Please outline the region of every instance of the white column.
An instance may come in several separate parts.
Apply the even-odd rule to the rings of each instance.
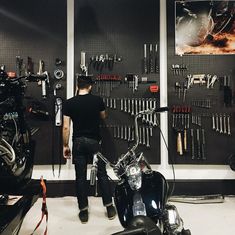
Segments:
[[[74,96],[74,10],[74,0],[67,0],[67,91],[66,89],[67,94],[67,98],[70,98]],[[66,165],[68,170],[71,169],[73,169],[72,164],[72,160],[68,160]],[[70,133],[69,145],[72,150],[72,136]],[[72,123],[71,121],[71,127],[70,132],[71,134],[73,130],[72,127]],[[68,175],[70,175],[69,172]]]
[[[160,107],[164,107],[168,105],[167,98],[167,13],[166,0],[160,0],[160,53],[160,103]],[[165,168],[168,164],[168,151],[166,147],[167,143],[168,146],[168,119],[167,112],[165,112],[160,114],[160,125],[162,133],[165,139],[165,142],[164,140],[161,134],[160,139],[160,150],[161,162],[161,166]]]
[[[67,91],[67,98],[71,98],[73,96],[74,86],[74,0],[67,0]]]

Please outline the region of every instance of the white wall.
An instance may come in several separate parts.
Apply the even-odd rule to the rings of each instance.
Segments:
[[[229,166],[211,165],[174,165],[176,179],[235,179],[235,172],[232,171]],[[166,36],[167,38],[166,21],[166,0],[160,0],[160,85],[161,89],[160,96],[160,106],[167,106],[167,43]],[[67,98],[73,97],[74,85],[74,0],[67,0]],[[58,179],[58,166],[55,166],[55,177],[53,175],[51,166],[35,166],[32,177],[36,179],[40,178],[41,174],[46,180],[71,180],[75,179],[73,166],[70,159],[67,164],[62,166],[60,177]],[[172,166],[168,164],[168,153],[162,137],[160,145],[161,149],[161,165],[152,165],[153,169],[160,171],[167,179],[173,179]],[[162,131],[167,141],[168,133],[168,118],[166,113],[162,113],[160,118]],[[116,179],[111,169],[108,168],[108,173],[111,178]]]

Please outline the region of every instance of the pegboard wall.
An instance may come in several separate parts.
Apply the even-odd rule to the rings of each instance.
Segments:
[[[235,99],[235,68],[234,64],[235,58],[235,48],[233,48],[233,54],[228,55],[216,54],[205,55],[200,54],[176,55],[175,44],[175,0],[167,0],[167,7],[168,53],[168,100],[171,111],[169,114],[169,144],[171,152],[169,162],[177,164],[219,164],[223,165],[228,164],[229,156],[235,153],[235,114],[234,109]],[[180,33],[187,35],[190,29],[188,25],[188,29]],[[234,25],[234,16],[231,19]],[[219,45],[220,49],[225,45]],[[198,47],[192,48],[196,51]],[[189,12],[192,14],[196,12]]]
[[[108,114],[108,119],[101,126],[103,138],[103,153],[111,160],[116,160],[119,155],[127,151],[128,146],[133,145],[133,138],[134,114],[139,111],[148,107],[159,106],[159,92],[150,92],[150,85],[159,85],[159,55],[158,51],[159,41],[159,2],[154,0],[144,1],[137,0],[125,1],[106,0],[102,1],[83,0],[75,2],[75,73],[81,73],[81,51],[85,52],[87,65],[89,74],[93,74],[96,79],[96,84],[93,88],[93,93],[102,96],[106,105]],[[147,158],[150,163],[160,163],[159,144],[159,130],[157,126],[157,116],[150,116],[140,123],[141,140],[140,151],[143,150]],[[144,58],[144,43],[146,46],[146,57]],[[138,83],[137,88],[134,84],[138,76]],[[146,62],[146,66],[144,66],[144,59]]]
[[[66,44],[66,23],[67,19],[66,8],[67,5],[66,0],[42,0],[38,1],[24,0],[19,1],[15,0],[2,0],[0,8],[0,19],[1,23],[0,36],[0,46],[1,50],[0,57],[0,64],[5,66],[7,72],[12,71],[17,71],[16,60],[16,56],[22,60],[22,69],[20,73],[22,76],[29,72],[36,75],[39,71],[39,62],[41,59],[44,63],[44,71],[47,71],[49,75],[49,81],[47,84],[47,96],[44,100],[42,97],[41,86],[33,82],[28,82],[25,95],[26,115],[30,126],[32,130],[32,138],[36,141],[35,158],[35,164],[42,165],[63,162],[62,157],[62,144],[61,127],[56,127],[54,118],[55,110],[54,99],[59,97],[66,98]],[[47,117],[28,112],[29,108],[46,111],[50,114]],[[56,79],[54,75],[54,71],[60,69],[65,73],[62,79]],[[56,95],[54,94],[55,86],[58,84],[62,85],[60,89],[56,90]]]

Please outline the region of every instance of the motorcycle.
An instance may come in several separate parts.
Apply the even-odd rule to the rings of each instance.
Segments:
[[[31,75],[18,77],[14,74],[10,75],[5,72],[4,66],[0,66],[0,71],[0,185],[8,184],[8,186],[13,185],[26,184],[24,183],[31,179],[33,167],[33,162],[35,143],[31,138],[31,132],[26,120],[26,112],[24,104],[24,98],[26,85],[26,81],[35,81],[43,76],[35,75]]]
[[[191,235],[190,229],[184,229],[182,220],[179,215],[176,207],[167,203],[169,196],[169,187],[167,182],[163,175],[156,171],[152,170],[150,165],[145,158],[143,152],[137,152],[138,144],[139,146],[138,119],[144,115],[148,115],[157,112],[167,111],[167,108],[160,108],[158,109],[152,109],[141,111],[136,115],[134,120],[135,124],[135,143],[126,153],[121,156],[115,164],[109,162],[107,158],[103,156],[100,152],[95,153],[93,157],[93,161],[91,169],[90,184],[94,186],[97,172],[97,164],[99,159],[110,165],[118,179],[118,180],[114,193],[114,200],[120,223],[125,228],[123,231],[112,234],[115,235],[148,234],[157,235]]]

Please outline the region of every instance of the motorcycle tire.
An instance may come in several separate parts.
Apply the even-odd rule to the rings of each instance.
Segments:
[[[184,230],[186,229],[183,229],[180,234],[181,235],[191,235],[191,231],[188,229]]]

